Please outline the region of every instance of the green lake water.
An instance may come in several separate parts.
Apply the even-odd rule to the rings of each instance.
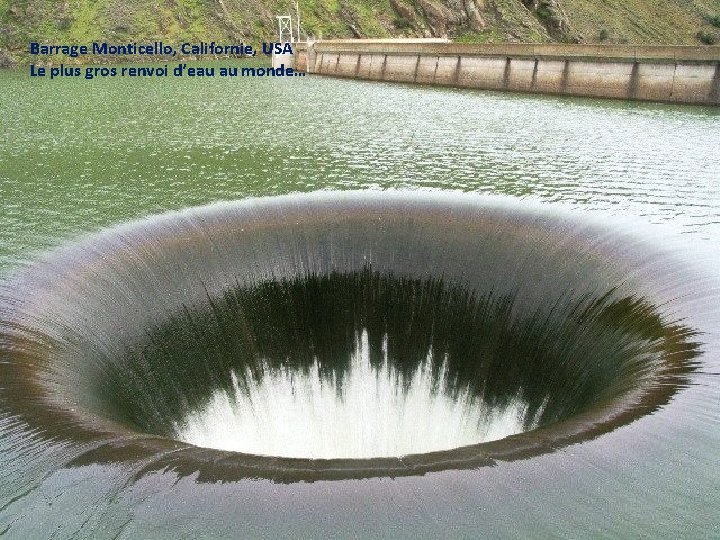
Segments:
[[[192,205],[251,196],[328,189],[403,188],[447,189],[528,197],[638,217],[651,222],[669,222],[694,238],[717,239],[720,234],[720,112],[716,109],[466,91],[316,78],[175,79],[37,80],[22,72],[0,72],[0,198],[2,205],[0,235],[0,266],[6,268],[29,251],[57,243],[57,239],[125,220]]]
[[[41,252],[90,232],[138,218],[218,201],[323,190],[445,190],[522,198],[618,221],[624,230],[635,223],[661,247],[671,246],[681,257],[717,277],[720,260],[720,109],[486,92],[321,78],[42,80],[31,79],[25,71],[0,71],[0,275],[9,275]],[[657,413],[601,437],[546,454],[478,469],[442,471],[424,476],[283,484],[261,479],[208,483],[194,475],[150,474],[134,478],[138,470],[114,464],[68,465],[62,439],[40,443],[4,409],[0,416],[0,534],[13,538],[175,538],[184,533],[193,538],[312,538],[539,537],[547,538],[718,537],[720,414],[717,341],[714,335],[689,392],[676,395],[673,414]]]

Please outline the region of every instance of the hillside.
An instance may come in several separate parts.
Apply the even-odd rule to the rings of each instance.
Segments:
[[[550,41],[661,44],[699,44],[720,41],[720,0],[300,0],[302,33],[318,38],[416,36],[446,36],[459,41],[493,42],[518,41],[546,42]],[[140,2],[136,0],[0,0],[0,66],[24,61],[28,41],[32,40],[50,43],[82,44],[97,40],[117,42],[162,40],[169,41],[244,41],[252,43],[277,38],[275,15],[289,12],[291,3],[286,0],[157,0],[153,2]]]

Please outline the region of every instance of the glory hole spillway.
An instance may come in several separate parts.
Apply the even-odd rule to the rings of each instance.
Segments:
[[[4,136],[0,149],[3,231],[0,241],[0,530],[10,538],[196,538],[609,537],[702,537],[717,505],[719,294],[720,193],[716,181],[720,124],[715,110],[383,85],[383,100],[376,99],[368,83],[306,77],[297,86],[277,80],[249,80],[242,84],[179,82],[177,87],[158,85],[143,104],[131,99],[137,81],[96,87],[80,105],[70,82],[35,89],[48,99],[28,98],[27,80],[0,72],[15,98],[0,97]],[[53,95],[68,103],[66,110],[43,116],[36,109]],[[176,117],[163,116],[161,103],[177,104]],[[244,114],[227,116],[229,98]],[[76,123],[88,128],[78,145]]]

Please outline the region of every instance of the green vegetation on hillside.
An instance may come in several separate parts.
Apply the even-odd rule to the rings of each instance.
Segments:
[[[720,40],[720,0],[304,0],[300,0],[302,34],[317,38],[380,37],[422,37],[445,36],[464,42],[548,41],[656,44],[700,44]],[[84,44],[102,40],[116,43],[161,40],[168,42],[188,41],[251,42],[277,40],[276,14],[294,14],[294,3],[287,0],[160,0],[153,2],[141,2],[137,0],[0,0],[0,66],[24,59],[29,41],[59,44]]]

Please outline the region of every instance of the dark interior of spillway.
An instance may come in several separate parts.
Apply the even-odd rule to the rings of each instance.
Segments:
[[[53,253],[23,270],[2,289],[2,403],[17,417],[53,439],[111,441],[119,460],[133,444],[159,453],[178,448],[174,429],[189,413],[206,405],[215,391],[238,392],[237,376],[248,386],[279,369],[309,378],[313,364],[320,379],[333,382],[339,393],[350,373],[359,334],[367,335],[369,361],[374,370],[390,362],[397,386],[409,386],[418,366],[427,363],[436,391],[455,398],[464,392],[491,410],[503,408],[520,396],[525,406],[521,433],[501,440],[422,455],[397,456],[397,460],[294,460],[180,447],[172,459],[198,468],[227,459],[233,464],[219,476],[250,467],[256,476],[284,477],[332,477],[419,473],[434,469],[473,466],[498,458],[523,457],[589,438],[631,421],[663,405],[681,387],[697,353],[692,330],[678,322],[678,306],[666,292],[672,287],[657,269],[663,265],[678,280],[677,268],[641,243],[598,225],[505,202],[398,196],[280,198],[207,207],[135,223],[102,233]]]
[[[400,375],[398,384],[405,384],[430,350],[435,378],[447,358],[449,392],[454,395],[468,384],[473,394],[479,396],[492,408],[503,408],[520,393],[528,403],[527,419],[539,419],[539,426],[548,425],[626,393],[657,374],[665,347],[682,333],[679,328],[666,328],[651,307],[639,300],[627,297],[582,298],[561,307],[556,305],[519,317],[513,315],[514,295],[481,295],[462,287],[445,285],[441,279],[412,279],[380,274],[367,269],[353,273],[303,276],[290,280],[266,281],[252,287],[236,286],[217,298],[208,296],[205,306],[184,309],[161,326],[149,330],[146,338],[128,349],[119,362],[113,363],[94,384],[105,414],[146,432],[171,435],[171,426],[188,411],[200,408],[211,390],[219,388],[234,391],[230,373],[251,371],[253,380],[261,378],[264,370],[281,367],[304,373],[317,360],[321,377],[341,382],[348,371],[358,332],[368,331],[371,364],[378,368],[384,360],[383,346]]]

